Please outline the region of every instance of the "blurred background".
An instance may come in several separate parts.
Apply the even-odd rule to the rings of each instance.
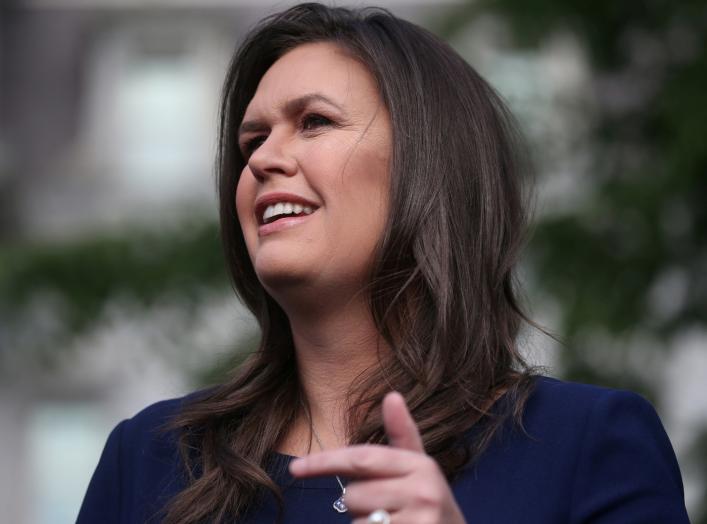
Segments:
[[[0,505],[3,522],[41,524],[73,522],[110,428],[152,402],[185,393],[222,377],[258,339],[254,324],[235,297],[227,281],[218,239],[213,172],[218,97],[228,60],[245,30],[261,17],[293,3],[225,0],[5,0],[0,8],[0,465]],[[562,340],[560,344],[529,330],[522,341],[530,360],[560,378],[636,390],[654,402],[676,450],[684,476],[688,509],[694,524],[707,524],[707,49],[707,7],[706,2],[514,0],[411,2],[401,0],[376,3],[443,36],[500,91],[518,117],[531,144],[538,172],[535,231],[521,270],[531,315]]]

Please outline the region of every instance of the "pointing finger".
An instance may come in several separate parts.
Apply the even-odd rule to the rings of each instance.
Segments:
[[[383,401],[382,410],[384,427],[390,443],[394,447],[400,448],[416,452],[424,453],[424,447],[417,427],[408,409],[404,399],[400,393],[396,392],[392,392],[387,394]]]

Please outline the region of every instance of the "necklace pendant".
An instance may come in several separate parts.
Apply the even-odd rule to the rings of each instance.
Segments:
[[[348,508],[345,504],[344,497],[345,493],[345,489],[344,489],[341,496],[333,503],[333,508],[339,513],[343,513],[347,512]]]

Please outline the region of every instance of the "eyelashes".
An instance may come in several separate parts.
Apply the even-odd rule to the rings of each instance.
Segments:
[[[330,119],[318,113],[307,113],[298,121],[298,129],[304,132],[308,132],[315,131],[323,127],[334,125],[334,122]],[[255,136],[243,143],[241,148],[244,158],[247,159],[267,138],[269,136],[264,134]]]
[[[308,130],[315,129],[319,127],[327,126],[333,123],[329,118],[319,114],[313,113],[305,115],[301,122],[300,128],[304,130]]]
[[[266,137],[265,135],[259,135],[245,142],[241,148],[243,153],[244,157],[248,157],[265,141]]]

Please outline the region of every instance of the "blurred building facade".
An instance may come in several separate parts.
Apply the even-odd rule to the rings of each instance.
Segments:
[[[2,96],[2,235],[5,239],[54,242],[116,228],[128,229],[145,222],[168,222],[190,209],[214,215],[212,170],[217,102],[222,76],[236,39],[260,12],[252,6],[199,8],[195,5],[152,6],[91,3],[19,3],[2,11],[0,92]],[[167,304],[155,308],[148,317],[117,305],[84,338],[73,341],[71,350],[56,348],[62,355],[47,368],[25,355],[3,359],[0,411],[1,495],[4,521],[20,523],[57,523],[74,521],[80,501],[110,427],[156,399],[184,393],[192,385],[183,358],[209,358],[200,354],[184,355],[180,345],[163,339],[170,326],[180,323],[179,308]],[[48,309],[29,318],[38,324],[54,313]],[[230,301],[220,310],[238,314],[239,306]],[[221,318],[223,325],[233,326],[233,319]],[[226,337],[238,337],[238,325]],[[5,349],[22,353],[22,346]]]

